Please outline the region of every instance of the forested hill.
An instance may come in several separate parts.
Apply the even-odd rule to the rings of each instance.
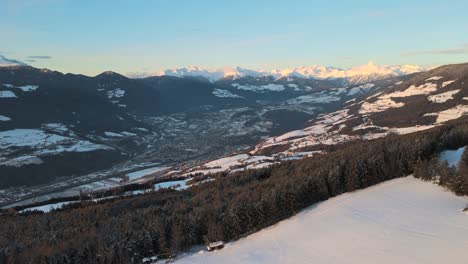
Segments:
[[[67,206],[62,210],[46,214],[37,213],[17,214],[11,210],[2,214],[0,224],[0,263],[140,263],[144,256],[170,256],[205,241],[232,240],[276,223],[295,214],[306,207],[343,193],[358,190],[394,178],[406,176],[413,173],[443,150],[463,146],[468,143],[468,118],[462,118],[428,130],[406,135],[394,135],[368,142],[352,142],[326,154],[297,161],[286,162],[258,170],[249,170],[228,175],[221,173],[214,176],[217,180],[183,191],[163,190],[133,197],[101,201],[97,203],[84,202]],[[445,182],[461,190],[468,190],[468,174],[457,174],[457,182]]]

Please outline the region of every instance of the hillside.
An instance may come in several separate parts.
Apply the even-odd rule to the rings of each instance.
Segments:
[[[104,199],[86,195],[76,202],[65,204],[63,208],[46,214],[30,211],[16,213],[15,209],[4,210],[1,215],[0,230],[4,235],[0,240],[0,257],[14,263],[42,260],[49,264],[71,256],[78,258],[78,263],[129,263],[132,258],[138,262],[147,257],[156,256],[167,258],[209,241],[233,241],[280,222],[321,201],[414,173],[421,175],[421,165],[445,150],[468,145],[468,124],[464,118],[450,124],[414,133],[347,145],[333,151],[301,160],[284,162],[263,169],[240,171],[229,174],[225,172],[212,175],[212,181],[204,177],[181,181],[172,188],[169,183],[156,183],[154,191],[138,192],[115,197],[116,190],[109,192],[111,196]],[[456,171],[453,178],[440,178],[452,189],[466,191],[468,182],[467,174]],[[462,162],[464,168],[468,168],[468,154],[465,152]],[[43,244],[51,239],[47,246],[45,251]],[[52,227],[54,232],[48,230]]]
[[[0,193],[0,202],[15,201],[72,187],[124,174],[128,171],[153,164],[174,164],[184,166],[183,162],[194,163],[248,147],[265,137],[281,134],[290,129],[303,127],[307,121],[321,113],[337,109],[347,100],[371,92],[373,88],[335,87],[341,83],[336,80],[320,80],[293,77],[278,79],[268,77],[225,79],[213,83],[201,78],[183,78],[167,76],[131,79],[109,70],[93,77],[34,68],[25,64],[4,58],[5,63],[0,69],[0,150],[0,160],[1,188],[16,187],[5,194]],[[394,77],[399,80],[406,77]],[[42,184],[47,186],[35,187]]]
[[[400,263],[462,263],[468,261],[468,253],[465,249],[468,245],[468,215],[462,211],[468,203],[468,197],[458,197],[433,184],[409,177],[389,181],[363,190],[345,194],[307,208],[298,214],[273,226],[226,245],[224,249],[210,253],[202,249],[180,257],[175,263],[315,263],[357,263],[383,263],[387,264]],[[429,252],[427,248],[438,249]],[[336,254],[338,248],[341,254]]]
[[[327,89],[327,94],[323,94],[323,100],[333,101],[333,98],[340,94],[351,94],[356,93],[356,97],[345,102],[339,110],[321,114],[311,120],[301,129],[289,131],[281,135],[267,138],[245,153],[223,158],[218,162],[214,161],[186,171],[186,175],[208,174],[214,172],[266,167],[285,160],[295,160],[321,154],[347,144],[360,141],[367,141],[394,135],[402,135],[430,129],[463,117],[468,111],[468,88],[467,84],[468,72],[468,64],[444,66],[425,72],[408,75],[398,80],[390,79],[361,85],[346,89]],[[293,99],[294,103],[306,101],[317,103],[319,98],[305,95]],[[211,164],[224,163],[220,168]],[[334,95],[329,91],[335,91]]]

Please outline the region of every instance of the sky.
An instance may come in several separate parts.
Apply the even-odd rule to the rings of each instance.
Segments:
[[[337,0],[333,1],[297,0],[284,1],[248,0],[227,1],[215,0],[137,0],[130,1],[60,0],[0,0],[0,54],[8,58],[20,60],[36,67],[92,75],[108,70],[125,74],[157,71],[194,65],[211,69],[238,66],[254,69],[264,69],[285,68],[316,64],[346,68],[366,63],[371,60],[379,64],[393,65],[412,64],[426,67],[451,63],[468,62],[468,0],[394,0],[390,1],[362,0]]]

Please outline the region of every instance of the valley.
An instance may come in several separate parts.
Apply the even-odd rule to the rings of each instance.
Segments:
[[[117,177],[117,182],[108,188],[121,187],[122,177],[128,173],[153,164],[170,167],[179,173],[148,176],[147,181],[162,181],[172,178],[186,177],[189,171],[207,161],[230,154],[243,152],[258,142],[272,136],[276,136],[295,128],[302,128],[318,115],[338,109],[345,102],[356,97],[365,95],[406,78],[406,76],[396,76],[389,79],[375,79],[374,83],[362,84],[346,84],[341,89],[333,86],[343,84],[343,80],[319,80],[294,77],[280,78],[247,76],[240,78],[229,77],[212,82],[198,79],[165,76],[142,79],[129,79],[113,72],[105,72],[93,78],[36,69],[26,65],[0,67],[0,89],[4,93],[13,93],[14,97],[2,96],[0,110],[4,117],[0,125],[0,133],[5,134],[0,141],[0,146],[3,150],[0,159],[0,171],[7,180],[2,181],[0,193],[0,206],[8,207],[43,202],[49,199],[75,196],[80,193],[80,186]],[[167,103],[179,104],[180,93],[193,99],[179,108],[163,107]],[[98,114],[105,122],[95,123],[93,111]],[[74,102],[66,103],[69,92],[73,94]],[[80,100],[87,100],[87,109],[80,106]],[[103,189],[81,189],[88,193]],[[302,152],[297,154],[299,158],[308,155]],[[63,84],[74,88],[60,89]],[[33,108],[41,108],[39,112],[31,112]],[[25,109],[20,112],[13,109]],[[30,140],[23,141],[24,136]],[[73,159],[73,166],[69,163]]]
[[[101,134],[94,130],[78,131],[79,124],[67,125],[60,123],[42,124],[37,133],[45,131],[54,137],[69,136],[104,149],[119,153],[120,157],[105,169],[99,169],[86,174],[68,175],[64,173],[50,183],[28,186],[13,186],[0,190],[0,201],[3,208],[33,206],[37,204],[52,203],[58,199],[75,199],[83,192],[89,194],[129,188],[125,178],[128,173],[154,166],[169,167],[166,171],[146,174],[132,189],[148,190],[147,184],[183,179],[191,180],[195,175],[209,178],[209,174],[267,167],[283,161],[295,160],[325,153],[328,148],[354,141],[371,140],[394,134],[406,134],[432,128],[439,124],[462,116],[464,110],[454,111],[454,118],[436,119],[435,124],[429,124],[426,117],[434,113],[419,114],[423,121],[416,123],[417,118],[406,124],[400,119],[400,127],[392,127],[379,117],[387,111],[404,109],[404,103],[395,103],[393,98],[411,97],[417,99],[425,95],[430,102],[435,95],[429,95],[441,89],[448,90],[449,97],[432,102],[439,105],[455,103],[454,96],[462,103],[465,95],[460,90],[460,81],[451,78],[455,71],[450,70],[450,75],[442,76],[446,70],[442,68],[426,73],[406,75],[375,80],[371,83],[346,85],[340,89],[331,87],[336,81],[323,81],[310,79],[292,78],[274,80],[269,77],[222,79],[214,83],[196,79],[186,79],[178,77],[155,77],[134,81],[112,72],[106,72],[96,77],[98,81],[96,91],[98,95],[105,92],[105,98],[126,114],[129,121],[139,125],[123,130],[119,128],[101,128]],[[208,89],[205,96],[196,98],[200,102],[185,110],[168,114],[158,113],[158,108],[141,110],[140,106],[132,106],[134,98],[142,97],[135,91],[125,87],[145,84],[151,85],[140,88],[142,93],[156,95],[163,91],[168,100],[176,100],[178,95],[164,86],[166,81],[172,86],[180,81],[184,84],[175,90],[185,91],[187,82]],[[40,164],[37,150],[29,155],[29,160],[21,159],[17,166],[23,174],[23,167],[34,168],[35,163]],[[233,154],[224,166],[205,162]],[[72,151],[63,145],[60,140],[50,146],[58,144],[65,153]],[[456,68],[459,75],[467,72],[464,65]],[[39,85],[26,85],[35,89],[20,89],[35,92]],[[218,99],[228,100],[225,106],[220,105]],[[102,187],[100,183],[108,179],[112,182]],[[50,153],[42,145],[39,153]],[[6,89],[11,89],[15,85],[3,84]],[[409,87],[404,91],[386,92]],[[13,158],[6,161],[12,164],[17,161]],[[255,89],[261,85],[272,88]],[[318,88],[327,84],[331,88]],[[95,188],[86,188],[82,186],[99,186]],[[162,87],[154,90],[148,87]],[[85,152],[94,151],[88,147]],[[157,83],[154,78],[162,78]],[[126,195],[125,191],[117,192]],[[11,119],[6,124],[11,125]]]

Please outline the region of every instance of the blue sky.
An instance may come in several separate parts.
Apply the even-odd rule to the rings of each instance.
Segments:
[[[34,66],[50,68],[55,70],[93,75],[106,70],[112,70],[123,73],[157,71],[164,69],[194,65],[210,68],[229,66],[270,69],[316,64],[348,67],[365,63],[370,60],[380,64],[415,64],[428,66],[468,61],[468,0],[432,1],[428,0],[356,1],[324,1],[302,0],[281,1],[243,0],[234,1],[194,0],[137,1],[53,0],[0,0],[0,53],[7,57],[22,60]]]

